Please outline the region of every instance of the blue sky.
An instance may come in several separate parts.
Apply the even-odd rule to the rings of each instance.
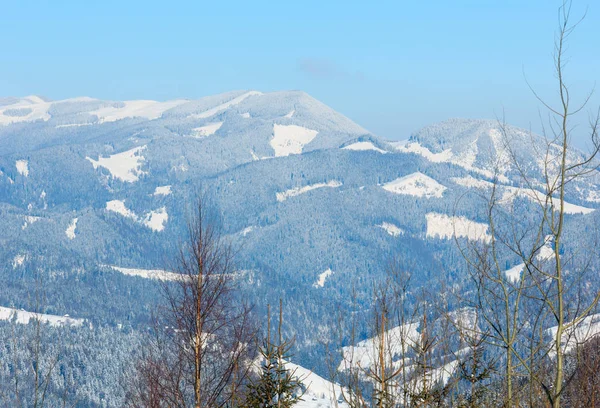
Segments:
[[[0,94],[4,96],[37,94],[57,99],[84,95],[107,99],[154,99],[193,98],[242,88],[265,91],[302,89],[382,137],[401,140],[425,125],[452,117],[493,118],[504,111],[509,123],[539,129],[538,105],[528,89],[523,72],[544,97],[555,98],[552,53],[559,1],[552,0],[324,1],[130,1],[63,1],[15,1],[2,3],[0,15],[0,36],[3,40],[0,67]],[[600,78],[600,4],[590,2],[586,19],[572,37],[569,49],[570,61],[568,75],[575,94],[580,96]],[[587,3],[575,0],[574,16],[584,13]]]

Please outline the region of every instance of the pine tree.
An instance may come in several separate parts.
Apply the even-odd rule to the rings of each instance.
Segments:
[[[270,307],[268,313],[268,324],[267,335],[259,349],[261,355],[262,361],[260,376],[256,382],[249,384],[244,407],[249,408],[286,408],[291,407],[302,400],[303,388],[302,379],[297,376],[295,370],[286,369],[285,361],[290,358],[290,351],[293,345],[293,340],[289,341],[283,341],[281,332],[282,320],[282,306],[280,300],[280,307],[278,331],[278,338],[276,342],[271,339],[270,318]]]

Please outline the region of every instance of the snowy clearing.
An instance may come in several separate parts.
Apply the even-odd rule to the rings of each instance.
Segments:
[[[333,274],[333,272],[329,267],[328,269],[321,273],[318,278],[316,282],[313,285],[314,288],[320,288],[324,287],[325,281],[326,283],[327,278]]]
[[[157,232],[163,231],[168,220],[168,214],[165,207],[163,207],[158,210],[148,213],[142,222],[144,225]]]
[[[248,112],[244,112],[246,113],[242,113],[240,116],[243,118],[247,118],[246,119],[251,117],[250,113]]]
[[[201,119],[210,117],[220,112],[240,103],[247,98],[251,96],[258,95],[262,95],[262,92],[254,91],[250,91],[229,101],[207,110],[201,113],[197,114],[190,115],[191,118],[196,118]]]
[[[12,262],[13,269],[15,269],[19,266],[23,265],[24,262],[26,257],[24,254],[17,254],[13,259],[13,264]]]
[[[175,107],[188,102],[187,100],[176,100],[163,102],[159,102],[151,100],[134,100],[130,101],[124,101],[122,107],[116,107],[112,106],[104,107],[94,111],[90,111],[89,114],[97,116],[99,123],[112,122],[128,118],[141,117],[150,120],[160,118],[164,112]]]
[[[153,210],[148,213],[142,218],[137,215],[126,207],[124,201],[120,200],[113,200],[106,203],[106,210],[109,211],[114,212],[121,215],[145,226],[156,232],[164,231],[165,225],[168,221],[168,214],[164,206],[157,210]]]
[[[240,235],[245,237],[248,234],[254,230],[256,228],[253,226],[248,226],[239,232]]]
[[[391,223],[385,222],[381,223],[383,224],[377,225],[377,226],[382,229],[390,235],[394,237],[397,237],[404,234],[405,232],[404,230],[397,226]]]
[[[24,216],[24,220],[25,220],[21,228],[23,230],[25,230],[28,226],[33,224],[41,219],[41,217],[33,216]]]
[[[400,143],[395,144],[396,151],[397,150],[404,153],[411,153],[419,155],[431,162],[436,163],[451,163],[489,178],[494,178],[494,172],[476,167],[474,165],[476,158],[477,150],[476,141],[471,143],[468,150],[459,156],[454,154],[450,149],[443,150],[442,152],[436,153],[431,152],[429,149],[423,146],[418,142],[410,142],[410,141],[404,144]],[[498,179],[502,182],[506,183],[509,182],[508,178],[503,175],[498,175]]]
[[[154,192],[153,195],[156,196],[162,195],[163,196],[167,196],[172,194],[172,192],[171,185],[168,185],[164,186],[160,186],[156,187]]]
[[[24,177],[28,177],[29,173],[28,161],[26,160],[17,160],[15,164],[18,173],[24,176]]]
[[[94,168],[102,167],[108,170],[113,178],[116,178],[122,181],[131,183],[139,180],[139,175],[147,174],[140,169],[145,159],[141,154],[141,150],[145,150],[146,146],[139,146],[127,151],[126,151],[112,155],[107,158],[100,157],[97,161],[89,157],[85,158],[91,162]]]
[[[316,189],[328,187],[331,188],[337,188],[343,185],[340,181],[333,180],[326,183],[318,183],[297,188],[289,189],[283,192],[276,192],[276,198],[278,202],[282,202],[291,197],[297,196],[308,192]]]
[[[0,125],[7,125],[20,122],[31,122],[39,120],[48,121],[51,117],[48,113],[51,103],[46,102],[36,96],[29,96],[24,98],[23,98],[17,103],[0,107]],[[14,114],[21,111],[21,114]]]
[[[306,391],[303,396],[303,400],[295,404],[294,407],[301,408],[346,408],[349,406],[344,402],[338,402],[343,400],[342,388],[337,384],[333,383],[314,373],[308,369],[290,362],[286,361],[284,366],[297,377],[301,379],[302,383],[307,387]]]
[[[287,118],[291,118],[293,117],[295,113],[295,109],[292,110],[283,117]]]
[[[392,193],[397,194],[410,195],[418,197],[433,198],[431,197],[441,198],[444,192],[447,188],[439,183],[435,180],[419,172],[416,172],[411,174],[394,180],[383,185],[384,189]]]
[[[65,232],[66,236],[71,240],[72,240],[76,237],[75,232],[78,220],[78,218],[74,218],[71,222],[67,228]]]
[[[163,270],[153,270],[133,268],[126,268],[109,265],[104,265],[110,268],[125,275],[132,276],[142,277],[142,278],[159,280],[168,281],[178,281],[182,279],[183,275],[176,273]]]
[[[371,142],[357,142],[344,147],[342,148],[347,150],[362,151],[368,151],[370,150],[378,152],[384,154],[388,153],[387,152],[377,147]]]
[[[426,213],[427,227],[426,236],[430,238],[451,239],[455,237],[459,238],[463,237],[468,239],[489,242],[491,238],[488,233],[488,225],[470,220],[464,217],[458,217],[437,213]]]
[[[508,204],[513,202],[515,198],[519,197],[526,198],[535,203],[541,204],[545,205],[546,194],[542,192],[528,188],[507,186],[500,184],[496,184],[497,188],[502,191],[502,195],[499,204]],[[470,176],[459,178],[453,178],[452,181],[459,185],[469,188],[486,189],[490,189],[494,187],[494,183],[484,180],[477,179],[469,175]],[[581,206],[565,202],[565,207],[564,208],[565,214],[588,214],[596,210],[595,209]],[[557,198],[552,198],[552,203],[557,210],[560,206],[560,200]]]
[[[525,267],[525,263],[521,263],[509,269],[504,272],[508,280],[514,283],[518,282],[521,279],[521,275]]]
[[[274,124],[273,131],[273,137],[270,142],[270,144],[274,151],[276,157],[287,156],[291,154],[301,154],[304,146],[312,141],[318,133],[318,131],[305,128],[301,126],[293,125],[282,125]]]
[[[204,138],[210,136],[214,134],[220,129],[223,124],[223,122],[217,122],[213,123],[210,123],[203,126],[192,129],[192,133],[193,132],[191,136],[199,139]]]
[[[137,220],[136,214],[131,211],[125,206],[124,201],[120,200],[113,200],[106,203],[106,210],[117,213],[127,218],[131,218],[132,219]]]
[[[9,321],[15,321],[20,324],[26,324],[30,323],[32,319],[41,321],[43,323],[47,323],[53,326],[73,326],[77,327],[82,325],[84,321],[83,319],[72,318],[67,315],[61,316],[47,314],[43,314],[21,310],[13,309],[15,308],[0,307],[0,320]]]
[[[586,317],[573,327],[566,330],[563,334],[561,341],[561,345],[565,353],[568,352],[581,345],[600,333],[600,314],[593,314]],[[555,343],[554,339],[556,335],[557,327],[555,326],[548,329],[547,332],[552,338],[551,345],[553,346]],[[552,349],[549,354],[552,358],[555,356],[555,352]]]

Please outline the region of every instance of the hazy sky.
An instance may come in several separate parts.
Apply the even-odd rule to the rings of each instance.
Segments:
[[[296,89],[305,91],[382,137],[401,140],[422,126],[452,117],[493,118],[504,111],[509,123],[539,128],[538,105],[528,89],[523,72],[544,97],[555,98],[552,53],[560,1],[551,0],[327,1],[164,1],[5,1],[0,7],[0,96],[39,94],[55,99],[86,95],[110,100],[194,98],[241,88],[265,91]],[[575,93],[580,95],[600,78],[600,1],[575,1],[573,14],[580,17],[589,2],[588,15],[570,41],[568,75]]]

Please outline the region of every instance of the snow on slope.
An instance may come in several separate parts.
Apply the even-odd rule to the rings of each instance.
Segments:
[[[333,274],[333,272],[329,267],[328,269],[321,273],[318,278],[317,280],[313,285],[313,287],[318,288],[323,288],[327,278]]]
[[[168,281],[177,281],[181,280],[183,275],[176,273],[170,272],[163,270],[153,270],[133,268],[126,268],[109,265],[106,266],[125,275],[134,276],[150,279]]]
[[[20,122],[31,122],[39,120],[47,121],[51,118],[48,113],[51,103],[46,102],[36,96],[29,96],[22,99],[17,103],[0,107],[0,125],[7,125]]]
[[[106,210],[117,213],[127,218],[133,219],[137,221],[138,218],[136,214],[131,211],[125,206],[124,201],[120,200],[113,200],[106,203]]]
[[[469,220],[464,217],[458,217],[437,213],[426,213],[427,227],[426,236],[430,238],[451,239],[455,237],[461,238],[462,237],[472,240],[477,240],[489,242],[491,238],[488,233],[488,225]]]
[[[381,228],[384,230],[390,235],[396,237],[401,235],[404,234],[404,230],[397,226],[391,223],[385,222],[377,226]]]
[[[160,232],[163,231],[168,220],[168,214],[164,206],[157,210],[152,210],[143,217],[140,217],[126,207],[124,201],[120,200],[113,200],[106,203],[106,210],[117,213],[126,218],[129,218],[151,229],[156,232]]]
[[[73,326],[77,327],[82,325],[84,321],[83,319],[72,318],[67,315],[63,316],[36,313],[23,310],[19,310],[12,308],[0,307],[0,320],[9,321],[15,321],[20,324],[26,324],[30,323],[32,319],[36,319],[44,323],[48,323],[52,326]]]
[[[217,122],[213,123],[210,123],[206,125],[192,129],[193,133],[192,132],[192,137],[199,138],[204,138],[212,135],[218,131],[221,127],[223,124],[223,122]]]
[[[154,192],[153,195],[156,196],[160,195],[165,196],[167,196],[171,194],[172,193],[171,186],[172,185],[167,185],[165,186],[160,186],[156,187]]]
[[[254,91],[250,91],[243,94],[229,101],[207,110],[201,113],[197,114],[190,115],[191,118],[195,118],[202,119],[210,117],[216,114],[242,102],[242,101],[251,96],[262,95],[262,92]]]
[[[400,144],[396,145],[397,150],[404,153],[413,153],[421,156],[433,163],[451,163],[489,178],[493,177],[494,173],[491,171],[479,168],[474,166],[477,151],[474,142],[469,146],[473,148],[460,155],[455,155],[451,149],[446,149],[438,153],[433,153],[427,148],[423,146],[418,142],[410,141],[404,145]],[[498,178],[503,182],[508,182],[509,180],[503,175],[499,175]]]
[[[75,232],[78,220],[78,218],[74,218],[69,225],[65,232],[66,236],[71,240],[72,240],[76,237]]]
[[[600,334],[600,314],[593,314],[586,317],[573,327],[566,330],[563,334],[561,342],[561,346],[565,352],[569,352],[578,346],[591,339],[591,338]],[[550,346],[555,344],[554,339],[556,335],[557,325],[548,329],[547,332],[552,339]],[[555,352],[552,349],[549,354],[552,358],[555,356]]]
[[[501,199],[506,202],[510,202],[517,197],[524,197],[535,203],[545,205],[546,196],[543,192],[526,188],[509,187],[505,187],[505,191]],[[565,202],[564,203],[564,210],[565,214],[588,214],[594,211],[594,209],[581,206]],[[552,201],[553,206],[557,211],[560,207],[560,199],[553,196]]]
[[[163,207],[158,210],[148,213],[142,222],[144,225],[157,232],[163,231],[168,220],[168,214],[165,207]]]
[[[521,277],[521,275],[525,267],[525,263],[521,263],[509,269],[504,272],[508,280],[514,283],[519,281]]]
[[[287,156],[291,154],[301,154],[304,146],[312,141],[319,132],[301,126],[293,125],[284,125],[274,124],[273,131],[273,137],[270,142],[270,144],[274,151],[276,157]]]
[[[19,174],[23,175],[24,177],[28,177],[29,173],[28,162],[27,160],[17,160],[15,164],[15,166]]]
[[[141,170],[141,166],[146,159],[141,155],[141,151],[147,147],[145,146],[139,146],[130,150],[112,155],[107,158],[100,157],[97,161],[89,157],[85,158],[92,163],[94,169],[101,167],[105,168],[110,172],[112,177],[122,181],[131,183],[139,180],[139,175],[148,174]]]
[[[337,188],[343,185],[340,181],[333,180],[326,183],[318,183],[297,188],[289,189],[283,192],[276,192],[276,198],[278,202],[282,202],[291,197],[297,196],[308,192],[317,189],[326,187],[333,188]]]
[[[388,191],[397,194],[411,195],[413,196],[429,198],[441,198],[444,192],[447,188],[439,183],[435,180],[419,172],[416,172],[411,174],[394,180],[383,185],[383,188]]]
[[[344,147],[342,148],[347,150],[362,151],[366,151],[371,150],[384,154],[388,153],[387,152],[381,149],[376,147],[372,142],[358,142],[351,144]]]
[[[98,123],[112,122],[128,118],[140,117],[151,120],[161,117],[164,112],[189,101],[186,100],[176,100],[164,102],[159,102],[151,100],[134,100],[132,101],[124,101],[122,106],[117,107],[113,106],[108,106],[89,112],[89,114],[98,116]]]
[[[342,388],[337,384],[331,382],[303,367],[293,363],[286,361],[285,364],[286,369],[293,373],[295,377],[299,378],[307,389],[302,398],[303,400],[294,405],[294,407],[301,408],[346,408],[349,406],[343,400]]]
[[[295,113],[295,110],[292,110],[283,117],[287,118],[292,118]]]
[[[13,269],[15,269],[19,266],[23,265],[23,264],[25,260],[26,256],[22,254],[17,254],[13,259],[13,264],[12,262]]]
[[[542,192],[528,188],[506,186],[501,184],[497,184],[497,188],[503,193],[499,202],[501,204],[507,204],[513,202],[514,199],[518,197],[526,198],[535,203],[545,204],[546,194]],[[488,181],[475,178],[469,175],[468,177],[454,178],[451,180],[459,185],[469,188],[486,189],[490,189],[494,187],[494,183]],[[588,214],[596,210],[595,209],[581,206],[565,202],[565,207],[564,208],[565,214]],[[560,200],[555,197],[551,199],[553,204],[557,210],[560,206]]]
[[[32,216],[24,216],[24,220],[25,220],[21,228],[23,230],[24,230],[30,225],[40,220],[41,218],[42,217]]]

